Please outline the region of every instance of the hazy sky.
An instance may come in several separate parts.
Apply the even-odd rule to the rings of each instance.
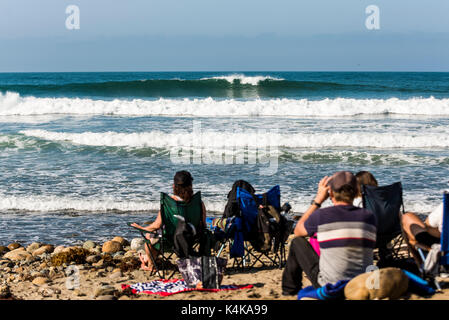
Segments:
[[[0,0],[0,71],[102,71],[217,70],[348,70],[449,71],[449,1],[445,0],[340,0],[238,0],[135,0],[121,1],[99,0]],[[365,7],[376,4],[380,10],[380,30],[368,30],[365,25],[366,16]],[[66,29],[66,7],[74,4],[80,8],[80,30],[70,30]]]

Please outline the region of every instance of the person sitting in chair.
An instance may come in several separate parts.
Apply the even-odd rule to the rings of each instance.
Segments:
[[[188,171],[183,170],[175,173],[173,187],[173,195],[170,196],[176,201],[183,201],[188,203],[191,199],[194,193],[192,184],[193,178]],[[156,220],[146,227],[141,226],[136,223],[131,224],[131,226],[150,232],[146,234],[146,238],[154,245],[158,240],[158,236],[161,232],[162,222],[161,212],[159,210]],[[150,257],[149,247],[145,245],[146,256],[139,255],[142,263],[141,268],[144,270],[153,271],[154,267]],[[206,226],[206,209],[204,203],[202,203],[202,222],[203,226]],[[157,250],[153,246],[149,245],[154,257],[157,256]]]
[[[354,205],[358,207],[362,207],[363,206],[362,193],[362,185],[365,185],[377,187],[378,183],[373,174],[367,171],[359,171],[355,176],[357,180],[359,191],[355,199],[354,200]]]
[[[429,247],[433,244],[441,242],[440,241],[441,234],[442,230],[443,210],[443,205],[442,203],[432,211],[425,220],[424,223],[415,213],[409,212],[402,215],[402,225],[403,229],[407,236],[410,245],[414,247],[418,243],[422,244]]]
[[[319,182],[317,194],[311,205],[298,222],[293,233],[298,236],[292,240],[286,265],[282,277],[282,295],[296,295],[302,287],[302,272],[304,271],[314,287],[318,288],[328,283],[335,283],[340,280],[348,280],[358,275],[366,272],[368,266],[373,265],[373,251],[376,241],[376,218],[374,214],[366,209],[355,207],[352,202],[358,193],[358,187],[356,177],[348,171],[340,171],[329,177],[325,177]],[[319,257],[310,244],[304,237],[317,233],[321,253]],[[320,209],[323,202],[330,197],[333,206]]]

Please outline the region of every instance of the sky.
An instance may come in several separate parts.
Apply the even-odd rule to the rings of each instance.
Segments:
[[[226,0],[130,0],[126,1],[92,0],[2,0],[0,4],[0,72],[111,71],[251,71],[267,70],[288,71],[449,71],[449,0],[339,0]],[[371,14],[365,11],[370,4],[379,7],[379,29],[369,30],[365,23]],[[70,15],[65,10],[73,4],[79,8],[79,29],[68,29],[65,22]]]

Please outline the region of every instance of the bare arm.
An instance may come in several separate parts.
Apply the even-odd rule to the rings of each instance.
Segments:
[[[160,229],[162,225],[162,220],[160,210],[155,221],[148,226],[144,227],[139,225],[136,223],[131,224],[131,226],[144,230],[150,232]]]
[[[312,204],[299,220],[295,228],[294,232],[295,236],[299,236],[303,237],[308,235],[307,231],[304,226],[305,221],[309,218],[312,213],[318,209],[318,205]],[[330,177],[326,176],[319,182],[317,194],[314,200],[317,203],[321,205],[329,196],[329,189],[328,184]]]

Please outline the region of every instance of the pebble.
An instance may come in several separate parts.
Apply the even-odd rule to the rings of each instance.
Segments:
[[[4,285],[0,285],[0,298],[3,299],[9,298],[11,294],[10,289],[10,287],[6,284],[2,284]]]
[[[120,242],[114,241],[108,241],[103,244],[102,251],[104,253],[115,253],[122,250],[122,246]]]
[[[86,258],[86,262],[91,264],[96,263],[100,260],[101,260],[101,256],[99,255],[91,255]]]
[[[3,257],[9,259],[13,261],[19,261],[24,260],[30,257],[32,257],[30,253],[28,253],[23,247],[19,247],[21,248],[14,249],[6,253]]]
[[[45,245],[33,251],[33,256],[39,256],[46,253],[52,253],[54,251],[54,247],[51,245]]]
[[[31,282],[36,285],[41,285],[45,284],[49,282],[49,279],[45,277],[41,277],[41,276],[36,278]]]
[[[38,293],[42,295],[42,297],[50,297],[55,294],[54,290],[50,288],[46,288],[44,287],[39,289]]]
[[[97,262],[92,264],[93,267],[99,268],[103,267],[104,263],[104,261],[105,260],[101,259]]]
[[[95,299],[98,300],[116,300],[116,297],[113,295],[104,295],[100,296],[97,298]]]
[[[117,290],[112,286],[106,285],[102,285],[96,288],[94,295],[95,297],[112,295],[112,297]]]
[[[12,243],[8,245],[7,248],[12,251],[21,247],[23,246],[18,243]]]
[[[9,248],[4,246],[0,246],[0,256],[4,254],[5,253],[9,252],[10,250]]]
[[[91,250],[95,248],[96,247],[96,243],[90,240],[86,241],[85,241],[83,245],[83,248],[89,250]]]
[[[130,257],[132,257],[136,255],[137,251],[133,250],[130,250],[126,252],[123,257],[125,258]]]
[[[119,243],[123,246],[121,247],[129,246],[130,244],[125,238],[118,236],[117,236],[112,239],[112,241],[114,241]]]
[[[108,277],[112,279],[117,279],[122,277],[123,275],[121,271],[117,271],[119,272],[114,272]]]
[[[143,248],[144,240],[143,238],[133,238],[131,241],[131,250],[138,250],[142,248]]]
[[[42,245],[40,244],[42,243],[36,242],[32,243],[26,248],[26,251],[30,253],[31,254]]]
[[[54,249],[53,254],[56,254],[61,252],[66,248],[63,246],[58,246]]]

